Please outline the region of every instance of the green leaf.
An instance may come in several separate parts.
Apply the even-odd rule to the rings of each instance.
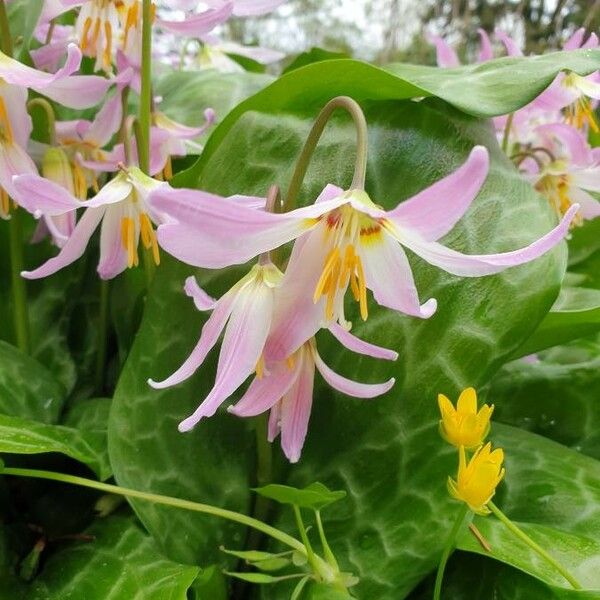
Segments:
[[[228,600],[227,584],[227,580],[221,569],[218,566],[214,565],[202,569],[199,575],[188,591],[188,596],[189,600]]]
[[[131,517],[114,516],[106,519],[96,521],[84,534],[94,536],[92,541],[77,541],[68,543],[50,556],[32,585],[28,600],[57,600],[67,598],[84,598],[88,600],[104,600],[108,598],[121,598],[151,600],[187,600],[187,591],[199,572],[197,567],[177,564],[169,561],[159,554],[152,539],[144,533]]]
[[[26,54],[29,48],[30,40],[42,10],[44,4],[44,0],[14,0],[7,6],[8,16],[12,36],[15,43],[15,57],[18,53],[22,56]]]
[[[487,518],[476,518],[474,523],[493,549],[490,554],[484,549],[466,527],[457,540],[457,545],[459,549],[489,556],[519,569],[524,572],[533,576],[548,584],[569,589],[573,589],[566,579],[527,545],[511,533],[501,522],[491,516]],[[517,522],[516,525],[520,528],[545,550],[581,584],[584,589],[596,589],[600,592],[600,543],[592,539],[568,533],[560,529],[560,522],[553,527]]]
[[[93,398],[76,401],[66,413],[62,421],[63,425],[73,428],[78,429],[97,432],[106,435],[107,430],[110,407],[112,401],[108,398]]]
[[[600,330],[600,290],[591,289],[580,287],[563,287],[557,301],[538,328],[522,347],[514,353],[513,358],[524,356],[583,337],[588,336]]]
[[[547,437],[600,460],[600,414],[597,409],[596,399],[600,393],[600,360],[598,356],[598,345],[594,344],[591,358],[582,349],[581,356],[574,354],[565,361],[560,357],[558,361],[545,357],[534,363],[519,360],[506,365],[492,381],[485,395],[486,401],[496,405],[494,419],[523,428]]]
[[[182,290],[184,282],[191,269],[163,256],[148,298],[142,324],[116,389],[109,419],[109,451],[116,478],[120,485],[215,505],[245,513],[250,512],[254,462],[254,435],[247,428],[247,422],[223,414],[204,420],[191,435],[178,433],[177,423],[194,411],[214,384],[203,369],[182,386],[160,391],[152,389],[147,382],[147,378],[162,379],[177,369],[196,345],[205,316],[197,312]],[[224,561],[218,547],[240,546],[245,530],[238,525],[210,517],[142,502],[132,502],[140,518],[167,556],[179,562],[211,564]],[[225,292],[241,274],[241,269],[224,274],[209,273],[202,282],[217,296]],[[204,368],[215,371],[216,359],[213,352]],[[228,448],[222,445],[223,440],[230,440]]]
[[[533,57],[506,57],[479,64],[450,69],[403,64],[393,64],[384,69],[351,59],[321,61],[287,73],[236,107],[213,134],[198,162],[185,172],[179,174],[173,181],[178,186],[197,187],[200,174],[231,128],[244,113],[267,108],[273,112],[300,112],[315,111],[332,98],[339,95],[349,95],[359,102],[397,100],[431,96],[440,98],[469,114],[481,117],[489,117],[509,113],[527,104],[549,85],[560,70],[569,69],[581,74],[587,74],[600,68],[600,49],[552,53]]]
[[[280,577],[273,576],[263,573],[250,573],[225,572],[225,574],[231,577],[252,583],[257,584],[270,584],[277,583],[283,579]]]
[[[290,598],[290,600],[300,600],[303,591],[310,578],[308,575],[300,580],[294,589]]]
[[[15,347],[5,342],[0,341],[0,413],[28,418],[43,422],[55,422],[58,418],[65,399],[65,390],[56,380],[51,372],[38,361],[22,353]]]
[[[329,60],[344,59],[350,58],[349,54],[342,52],[334,52],[318,47],[314,47],[309,50],[298,54],[283,71],[284,74],[313,63]]]
[[[282,554],[275,554],[268,552],[254,550],[244,551],[235,551],[222,548],[221,550],[227,554],[234,556],[243,560],[261,570],[266,571],[274,571],[279,570],[291,564],[293,561],[285,556],[290,556],[291,553],[287,552]]]
[[[426,322],[379,308],[369,300],[370,318],[362,324],[353,305],[347,309],[356,335],[401,353],[396,364],[342,352],[326,330],[318,335],[319,352],[332,367],[355,380],[374,382],[396,377],[396,386],[387,396],[367,402],[338,395],[317,379],[309,431],[301,461],[274,481],[299,488],[318,480],[331,488],[351,491],[351,499],[325,514],[325,531],[342,569],[361,577],[355,593],[361,599],[401,600],[436,564],[448,525],[446,479],[453,468],[454,456],[437,435],[436,395],[441,391],[454,397],[467,385],[481,386],[532,332],[556,299],[565,264],[563,247],[530,264],[490,277],[460,280],[409,256],[422,299],[438,298],[439,312]],[[116,391],[109,427],[111,459],[120,484],[248,511],[250,505],[244,491],[252,479],[254,445],[242,421],[224,413],[202,422],[190,434],[178,434],[176,424],[196,407],[213,383],[216,351],[192,379],[169,391],[149,390],[146,378],[163,379],[179,366],[196,342],[204,318],[181,293],[181,285],[192,270],[166,261],[158,271],[138,335]],[[557,222],[547,202],[535,194],[500,152],[489,125],[430,99],[420,102],[371,102],[366,109],[371,132],[367,189],[375,202],[389,209],[458,167],[477,142],[490,148],[491,170],[484,188],[465,217],[443,241],[448,246],[467,253],[497,252],[521,247],[547,232]],[[268,96],[233,123],[209,154],[201,174],[204,189],[226,195],[234,193],[261,194],[277,181],[284,189],[315,114],[310,108],[322,100],[321,79],[305,82],[302,95],[309,108],[272,110]],[[172,559],[192,561],[207,555],[222,542],[231,530],[167,509],[135,504],[140,517]],[[310,168],[302,196],[304,204],[313,200],[327,182],[344,185],[350,181],[356,136],[349,119],[339,117],[329,125]],[[242,268],[219,273],[199,273],[199,284],[216,298],[247,271]],[[295,530],[290,511],[281,511],[275,523],[287,532]],[[343,90],[350,95],[363,84],[354,81]]]
[[[92,431],[81,431],[67,427],[56,425],[49,425],[26,419],[4,415],[0,415],[0,453],[15,454],[36,454],[56,452],[70,457],[89,466],[102,481],[112,475],[106,447],[106,436]]]
[[[346,491],[331,491],[324,485],[318,482],[315,482],[301,489],[279,484],[270,484],[259,488],[255,488],[254,491],[262,496],[283,504],[289,504],[298,506],[300,508],[319,510],[328,505],[343,499],[346,495]]]

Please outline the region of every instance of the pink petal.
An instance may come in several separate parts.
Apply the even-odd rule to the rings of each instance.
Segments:
[[[100,190],[96,195],[89,200],[83,202],[79,202],[79,206],[90,207],[95,207],[104,206],[121,202],[127,199],[132,192],[133,186],[125,174],[120,174],[105,185]]]
[[[298,361],[294,369],[289,369],[285,361],[279,361],[272,366],[269,364],[269,375],[265,374],[262,378],[255,377],[248,389],[239,401],[233,406],[228,407],[228,411],[233,414],[240,417],[249,417],[258,415],[270,409],[285,395],[296,380],[299,374],[300,361]]]
[[[582,42],[585,35],[585,28],[581,27],[574,32],[565,42],[563,45],[563,50],[575,50],[581,47]]]
[[[36,216],[46,215],[47,216],[54,216],[63,214],[75,210],[81,206],[81,203],[70,193],[65,188],[50,180],[44,178],[36,174],[26,174],[13,177],[13,183],[15,191],[14,197],[21,206]]]
[[[103,217],[105,210],[104,208],[87,209],[77,224],[73,233],[60,252],[57,256],[50,259],[41,266],[32,271],[24,271],[20,274],[27,279],[36,279],[48,276],[56,272],[66,266],[72,263],[82,256],[85,250],[91,236]]]
[[[199,341],[188,358],[173,374],[163,381],[148,380],[149,385],[156,389],[163,389],[177,384],[191,377],[203,362],[209,352],[215,345],[232,311],[235,298],[235,291],[231,290],[216,303],[215,308],[203,327]]]
[[[368,399],[376,397],[386,393],[392,388],[395,382],[394,378],[389,379],[387,382],[379,384],[368,384],[356,382],[340,375],[327,366],[319,355],[316,349],[313,353],[316,367],[326,382],[336,390],[350,396]]]
[[[96,116],[86,133],[85,137],[85,141],[97,147],[102,148],[110,142],[113,136],[119,129],[121,125],[122,109],[122,101],[119,93],[115,93],[111,98],[107,100]]]
[[[299,460],[306,436],[312,407],[314,382],[314,364],[307,355],[302,361],[297,379],[285,395],[280,404],[281,445],[284,453],[291,463],[295,463]]]
[[[52,41],[52,42],[37,49],[29,51],[35,66],[37,69],[51,72],[55,71],[60,61],[64,56],[67,50],[68,42],[69,41],[63,40]]]
[[[218,25],[225,22],[232,15],[233,6],[233,2],[224,2],[221,7],[215,9],[211,8],[201,13],[188,16],[184,21],[174,21],[157,19],[156,24],[162,29],[175,34],[196,37],[207,33],[211,31]]]
[[[27,103],[28,93],[27,89],[17,86],[7,84],[0,79],[0,97],[4,102],[11,127],[15,144],[24,149],[28,147],[29,140],[32,130],[32,121],[27,109]]]
[[[218,43],[218,49],[223,52],[246,57],[259,63],[265,65],[280,61],[285,57],[285,53],[270,49],[256,46],[245,46],[232,42],[225,42],[221,43]]]
[[[348,349],[356,353],[381,359],[395,361],[399,356],[397,352],[392,350],[375,345],[365,341],[355,336],[337,323],[332,323],[328,328],[335,338],[344,346]]]
[[[493,59],[493,51],[489,36],[486,31],[481,28],[477,29],[480,39],[480,50],[478,58],[478,62],[485,62],[489,60]]]
[[[572,162],[577,165],[589,165],[593,160],[592,154],[586,138],[580,131],[564,123],[553,123],[539,126],[535,130],[541,137],[556,138],[561,142],[565,148]]]
[[[363,265],[367,287],[373,291],[373,295],[378,304],[414,316],[425,319],[430,317],[436,312],[437,304],[436,299],[431,299],[421,305],[409,262],[400,244],[393,238],[384,232],[380,241],[368,246],[358,248]]]
[[[564,73],[560,73],[554,80],[549,87],[545,90],[532,102],[532,106],[542,111],[557,111],[573,103],[578,98],[578,93],[574,88],[563,85],[564,77]]]
[[[569,231],[569,226],[579,209],[579,205],[573,205],[567,212],[559,225],[545,235],[528,246],[514,251],[504,253],[485,255],[466,255],[451,249],[447,248],[436,242],[427,242],[409,234],[403,234],[402,243],[426,261],[452,274],[467,277],[476,277],[496,273],[509,267],[529,262],[542,255],[562,241]]]
[[[456,53],[443,38],[432,34],[427,34],[427,39],[431,44],[435,45],[437,58],[436,59],[439,67],[456,67],[460,65],[460,62]]]
[[[268,433],[267,438],[269,442],[273,442],[275,438],[279,435],[281,427],[280,428],[281,412],[281,401],[272,406],[269,416],[268,427]]]
[[[181,432],[188,431],[196,425],[202,417],[211,417],[218,408],[247,378],[255,369],[263,350],[270,326],[273,307],[273,291],[261,282],[251,281],[238,292],[220,351],[216,379],[213,389],[192,415],[180,423],[179,428]]]
[[[100,258],[97,271],[101,279],[108,280],[117,276],[127,268],[128,260],[127,252],[123,245],[121,228],[122,226],[122,218],[127,215],[122,204],[107,206],[101,228],[100,249]]]
[[[282,214],[276,214],[254,210],[222,197],[195,190],[164,188],[150,193],[149,201],[155,208],[175,221],[161,225],[158,229],[158,241],[165,250],[180,260],[189,264],[209,268],[217,268],[244,263],[256,256],[285,244],[313,226],[311,220],[345,203],[345,199],[338,199],[313,205]]]
[[[487,175],[489,166],[488,151],[482,146],[475,146],[471,152],[466,162],[454,172],[433,184],[413,197],[401,203],[394,209],[387,213],[387,219],[401,227],[417,231],[424,240],[436,240],[443,236],[450,231],[465,213],[478,193]]]
[[[580,205],[579,212],[584,219],[593,219],[600,216],[600,202],[582,189],[572,186],[570,188],[570,196],[572,201]]]
[[[522,56],[523,54],[517,43],[505,32],[499,29],[495,29],[495,37],[503,43],[509,56]]]
[[[576,186],[588,191],[596,192],[600,192],[600,165],[583,169],[572,170],[570,173],[571,180]]]
[[[198,311],[213,310],[215,307],[217,301],[206,293],[198,284],[196,279],[194,276],[190,276],[185,280],[184,289],[186,295],[192,298]]]
[[[238,17],[259,16],[270,12],[274,10],[287,0],[234,0],[233,15]]]
[[[10,196],[17,200],[17,191],[13,182],[16,176],[22,173],[36,173],[37,170],[35,165],[24,149],[16,144],[2,143],[0,140],[0,186],[4,188],[8,194]]]

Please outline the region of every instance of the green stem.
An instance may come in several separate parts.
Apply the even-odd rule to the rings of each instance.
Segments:
[[[297,198],[311,159],[318,142],[333,112],[339,108],[346,110],[352,116],[356,128],[357,140],[357,148],[354,174],[350,189],[364,189],[366,174],[368,146],[368,130],[364,113],[356,101],[349,97],[341,96],[333,99],[325,105],[317,117],[307,138],[298,160],[288,188],[286,199],[283,208],[283,213],[292,210],[295,206]]]
[[[17,347],[24,353],[30,354],[30,333],[26,285],[25,279],[20,275],[24,268],[23,249],[23,234],[22,221],[23,215],[21,209],[17,208],[12,214],[9,226],[9,239],[11,270],[11,276],[13,303],[13,314]]]
[[[49,143],[52,146],[56,146],[56,128],[55,123],[56,119],[54,110],[49,102],[43,98],[34,98],[27,103],[27,108],[30,113],[32,108],[39,107],[45,112],[47,120]]]
[[[321,516],[319,510],[315,510],[315,512],[317,527],[323,549],[325,558],[330,565],[337,571],[339,571],[339,566],[331,549],[326,538],[325,532],[323,526]]]
[[[505,127],[503,135],[502,143],[501,148],[506,155],[508,152],[508,144],[513,121],[514,117],[514,113],[510,113],[508,116]]]
[[[118,486],[71,475],[41,470],[17,468],[4,468],[0,474],[36,478],[71,484],[132,498],[148,501],[154,503],[210,515],[229,520],[256,529],[278,541],[305,555],[307,554],[305,545],[291,536],[269,525],[243,514],[213,506],[158,494],[143,492]]]
[[[108,327],[109,282],[108,280],[100,280],[99,312],[98,331],[98,341],[95,380],[95,389],[98,394],[102,394],[104,386],[104,377],[106,358]]]
[[[3,53],[10,57],[13,53],[13,46],[8,17],[4,0],[0,0],[0,47]]]
[[[320,573],[319,565],[316,560],[315,555],[306,532],[306,528],[305,528],[299,507],[293,504],[293,509],[298,529],[305,549],[305,553],[308,561],[315,574]]]
[[[125,165],[128,166],[131,164],[131,139],[133,123],[128,118],[129,87],[127,86],[123,88],[121,95],[121,104],[122,114],[121,123],[118,135],[119,140],[123,143],[124,149]],[[131,122],[131,126],[127,124]]]
[[[447,539],[437,570],[433,598],[435,600],[440,600],[441,590],[445,568],[450,555],[455,546],[456,538],[466,516],[468,512],[468,507],[465,503],[458,514],[453,527]]]
[[[564,577],[574,589],[582,590],[582,587],[576,579],[558,562],[524,532],[501,511],[493,502],[489,502],[487,505],[492,512],[512,533],[536,552]]]
[[[139,116],[139,135],[137,148],[140,168],[144,173],[149,174],[150,137],[150,133],[152,105],[152,83],[151,79],[152,73],[152,21],[151,0],[143,0],[142,17],[142,49],[141,72],[141,86]]]

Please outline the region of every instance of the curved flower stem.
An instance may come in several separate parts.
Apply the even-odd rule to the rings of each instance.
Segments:
[[[43,479],[76,485],[123,496],[148,501],[154,503],[206,514],[222,518],[256,529],[306,556],[307,551],[303,543],[291,536],[269,525],[243,514],[206,504],[199,503],[163,495],[144,492],[70,475],[55,472],[32,469],[16,468],[5,468],[0,470],[0,474]]]
[[[305,550],[308,562],[315,573],[319,573],[319,567],[316,560],[315,555],[309,540],[299,507],[295,505],[292,505],[297,525]]]
[[[324,556],[327,561],[335,570],[339,570],[339,566],[331,549],[327,540],[322,522],[321,516],[319,510],[315,510],[315,515],[317,526],[318,531],[323,549]]]
[[[508,145],[511,131],[514,118],[514,113],[509,113],[505,126],[503,136],[501,147],[503,152],[506,154],[508,153]]]
[[[149,174],[150,154],[150,132],[152,105],[152,84],[151,80],[152,74],[152,19],[151,0],[143,0],[142,17],[142,49],[141,72],[141,86],[139,116],[139,136],[137,140],[137,145],[139,161],[139,167],[144,173]]]
[[[98,332],[98,340],[95,377],[95,389],[97,394],[102,394],[104,386],[104,375],[106,360],[107,339],[108,329],[108,313],[109,291],[109,280],[100,280],[99,284],[100,286]]]
[[[357,140],[357,148],[354,174],[350,189],[364,189],[366,174],[368,146],[368,130],[364,114],[358,103],[350,97],[341,96],[333,99],[326,104],[317,117],[307,138],[298,160],[289,185],[283,208],[283,213],[293,209],[312,156],[325,127],[334,111],[339,108],[346,110],[352,116],[356,128]]]
[[[34,98],[27,103],[27,108],[29,112],[33,108],[38,107],[45,111],[47,119],[49,142],[51,146],[56,146],[56,128],[55,124],[56,120],[54,110],[48,101],[43,98]]]
[[[13,314],[17,346],[23,353],[29,353],[30,349],[29,332],[29,324],[26,287],[25,281],[20,274],[24,267],[23,250],[22,212],[18,209],[13,212],[9,227],[9,245],[11,268],[11,281],[13,300]],[[13,55],[13,45],[6,7],[4,0],[0,0],[0,48],[8,57]]]
[[[447,539],[437,570],[433,598],[435,600],[440,600],[441,590],[445,568],[450,555],[455,546],[456,537],[468,512],[468,506],[463,504],[452,529]]]
[[[502,512],[491,500],[487,505],[492,512],[514,535],[520,539],[537,553],[562,575],[570,584],[575,589],[583,589],[580,583],[557,561],[523,531]]]

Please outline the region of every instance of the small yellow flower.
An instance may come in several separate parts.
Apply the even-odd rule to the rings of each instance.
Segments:
[[[490,511],[486,506],[495,493],[496,488],[504,476],[505,470],[502,466],[504,458],[504,453],[502,449],[491,450],[491,443],[489,443],[477,450],[467,464],[465,449],[462,445],[459,449],[459,464],[457,480],[448,477],[448,491],[455,498],[466,503],[473,512],[486,516]]]
[[[440,434],[446,441],[457,447],[463,446],[468,449],[474,449],[481,445],[489,432],[490,426],[490,419],[494,409],[493,405],[489,406],[485,403],[478,412],[476,390],[470,387],[465,389],[460,395],[455,409],[449,399],[443,394],[438,394],[438,403],[442,419],[439,424]]]

